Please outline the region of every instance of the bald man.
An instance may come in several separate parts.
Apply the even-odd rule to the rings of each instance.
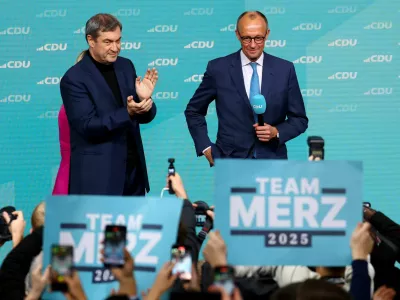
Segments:
[[[208,63],[202,82],[187,105],[185,112],[187,124],[195,145],[197,156],[205,156],[212,167],[216,158],[284,159],[288,159],[286,142],[305,132],[308,126],[308,120],[293,63],[268,54],[264,52],[265,43],[270,33],[267,18],[259,11],[242,12],[237,21],[236,36],[241,45],[241,50],[226,56],[212,60]],[[209,104],[215,99],[218,119],[218,130],[216,142],[212,143],[208,135],[207,124],[205,118]],[[256,95],[262,95],[266,98],[267,108],[263,116],[265,122],[262,126],[258,125],[257,119],[249,100]]]

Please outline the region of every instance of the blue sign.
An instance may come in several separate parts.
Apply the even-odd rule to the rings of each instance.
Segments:
[[[117,197],[95,196],[53,196],[46,199],[46,214],[44,238],[44,267],[50,263],[50,250],[52,244],[74,245],[74,264],[79,273],[82,284],[88,299],[105,299],[114,287],[117,291],[118,285],[109,269],[105,269],[100,259],[105,226],[111,224],[125,225],[127,229],[127,247],[135,262],[135,275],[139,294],[151,287],[161,266],[170,259],[170,250],[176,239],[182,204],[182,200],[175,198],[160,199],[153,197]],[[44,299],[58,299],[61,294],[47,294]]]
[[[349,244],[352,232],[362,217],[362,164],[358,162],[332,161],[310,162],[306,161],[236,160],[218,160],[216,164],[215,195],[215,228],[219,229],[229,249],[229,263],[233,265],[278,265],[339,266],[348,265],[351,261],[351,254]]]

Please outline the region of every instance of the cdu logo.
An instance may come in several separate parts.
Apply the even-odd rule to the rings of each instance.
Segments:
[[[292,30],[297,31],[306,31],[321,30],[322,26],[322,24],[320,23],[303,23],[299,25],[292,28]]]
[[[328,77],[329,80],[343,80],[356,79],[357,77],[357,72],[336,72],[336,73]]]
[[[121,42],[121,50],[139,50],[141,47],[141,42]]]
[[[301,92],[302,96],[309,97],[317,97],[322,96],[322,94],[323,90],[321,89],[302,89]]]
[[[207,15],[209,16],[213,15],[214,9],[215,8],[192,8],[191,10],[184,12],[184,15],[187,16],[200,16]]]
[[[140,15],[141,10],[137,8],[132,8],[134,9],[129,8],[127,9],[121,8],[116,12],[112,14],[118,17],[135,17]]]
[[[384,30],[391,29],[393,24],[392,23],[391,21],[388,21],[384,22],[373,22],[370,24],[364,27],[365,30]]]
[[[2,31],[0,31],[0,35],[26,35],[30,34],[30,27],[10,27]]]
[[[58,110],[54,110],[52,111],[47,111],[39,115],[38,118],[43,119],[57,119],[58,117],[59,112]],[[57,165],[56,171],[56,175],[57,175],[58,167]]]
[[[294,63],[309,64],[313,63],[317,63],[317,64],[322,62],[322,56],[303,56],[292,62]]]
[[[79,28],[73,32],[75,33],[73,34],[85,34],[85,29],[86,31],[85,26],[84,26],[80,28]]]
[[[172,59],[164,58],[159,58],[149,63],[148,66],[176,66],[178,63],[178,58],[170,58]]]
[[[338,39],[328,44],[329,47],[353,47],[357,45],[357,39]]]
[[[36,51],[40,52],[43,51],[53,52],[58,51],[63,51],[67,50],[67,43],[61,44],[62,43],[58,44],[46,44],[36,49]]]
[[[31,99],[31,95],[27,94],[29,95],[23,94],[24,95],[18,94],[14,94],[12,95],[7,96],[4,98],[0,99],[0,102],[5,103],[21,103],[25,102],[26,103],[30,101]]]
[[[17,69],[22,68],[26,68],[24,69],[30,68],[31,64],[31,62],[29,61],[10,61],[4,64],[0,65],[0,69],[2,68]]]
[[[338,104],[340,105],[335,105],[337,106],[329,110],[329,112],[332,113],[343,113],[356,112],[358,107],[358,105],[356,104]]]
[[[393,57],[392,55],[373,55],[365,59],[364,60],[365,63],[378,63],[387,62],[391,62]]]
[[[177,32],[178,29],[178,25],[156,25],[156,26],[148,30],[147,31],[147,32],[152,33],[160,33],[173,32]]]
[[[265,43],[265,47],[268,48],[275,48],[277,47],[282,48],[286,46],[286,40],[267,40]]]
[[[328,10],[328,13],[331,14],[352,14],[357,12],[357,7],[355,6],[336,6],[335,8],[331,9]]]
[[[202,74],[194,74],[196,75],[192,75],[192,76],[185,79],[184,80],[185,83],[190,82],[201,82],[203,78],[204,75]]]
[[[65,9],[61,9],[57,10],[46,10],[43,12],[36,15],[36,18],[51,18],[66,17],[67,13],[67,10]]]
[[[37,85],[58,85],[60,82],[62,77],[46,77],[45,79],[41,80],[38,82],[37,81]]]
[[[210,49],[214,47],[214,41],[193,41],[193,42],[189,44],[184,46],[185,49],[202,49],[206,48]]]
[[[364,93],[364,95],[373,95],[371,96],[378,95],[391,95],[393,91],[393,88],[371,88],[371,89]]]
[[[264,14],[268,15],[285,14],[286,10],[284,7],[264,7],[263,10]]]
[[[229,25],[224,27],[219,30],[222,32],[234,32],[236,29],[236,24],[229,24]]]
[[[158,92],[154,94],[154,99],[159,100],[173,100],[178,98],[179,93],[177,92]]]

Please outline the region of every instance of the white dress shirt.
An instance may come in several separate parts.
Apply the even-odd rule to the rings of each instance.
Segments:
[[[251,62],[247,56],[242,52],[244,51],[240,51],[240,55],[242,68],[243,77],[246,93],[249,99],[251,79],[251,78],[253,74],[253,69],[250,64]],[[263,62],[264,58],[264,54],[263,52],[256,62],[257,64],[257,71],[259,78],[260,92],[261,90],[262,76]],[[210,146],[203,150],[203,153],[208,150],[211,146]],[[250,100],[248,99],[247,99],[248,102]]]

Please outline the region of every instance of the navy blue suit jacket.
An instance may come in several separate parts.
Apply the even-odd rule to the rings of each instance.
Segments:
[[[265,123],[276,127],[279,132],[279,139],[273,139],[268,142],[260,142],[257,138],[253,125],[255,121],[253,110],[245,90],[240,53],[239,51],[230,55],[212,60],[208,64],[202,82],[189,102],[185,111],[186,118],[190,133],[193,139],[198,157],[203,155],[202,151],[209,146],[212,146],[212,154],[214,158],[247,158],[252,157],[256,147],[257,158],[266,159],[287,159],[287,149],[285,143],[303,133],[307,129],[308,125],[304,104],[293,63],[268,54],[264,53],[261,93],[266,99],[267,107],[264,117]],[[215,99],[218,119],[218,132],[215,144],[210,141],[205,118],[209,104]]]
[[[120,89],[124,107],[120,107],[105,79],[87,54],[82,60],[69,69],[63,77],[60,84],[62,98],[70,126],[71,144],[70,181],[70,194],[103,195],[123,195],[126,172],[127,146],[126,131],[130,132],[135,140],[142,173],[142,178],[145,183],[147,192],[149,191],[149,185],[145,159],[140,131],[139,124],[148,123],[153,120],[156,114],[156,107],[154,103],[151,110],[146,114],[130,117],[127,111],[127,97],[131,95],[138,101],[135,89],[136,72],[133,63],[128,59],[119,57],[114,64],[115,71]]]

